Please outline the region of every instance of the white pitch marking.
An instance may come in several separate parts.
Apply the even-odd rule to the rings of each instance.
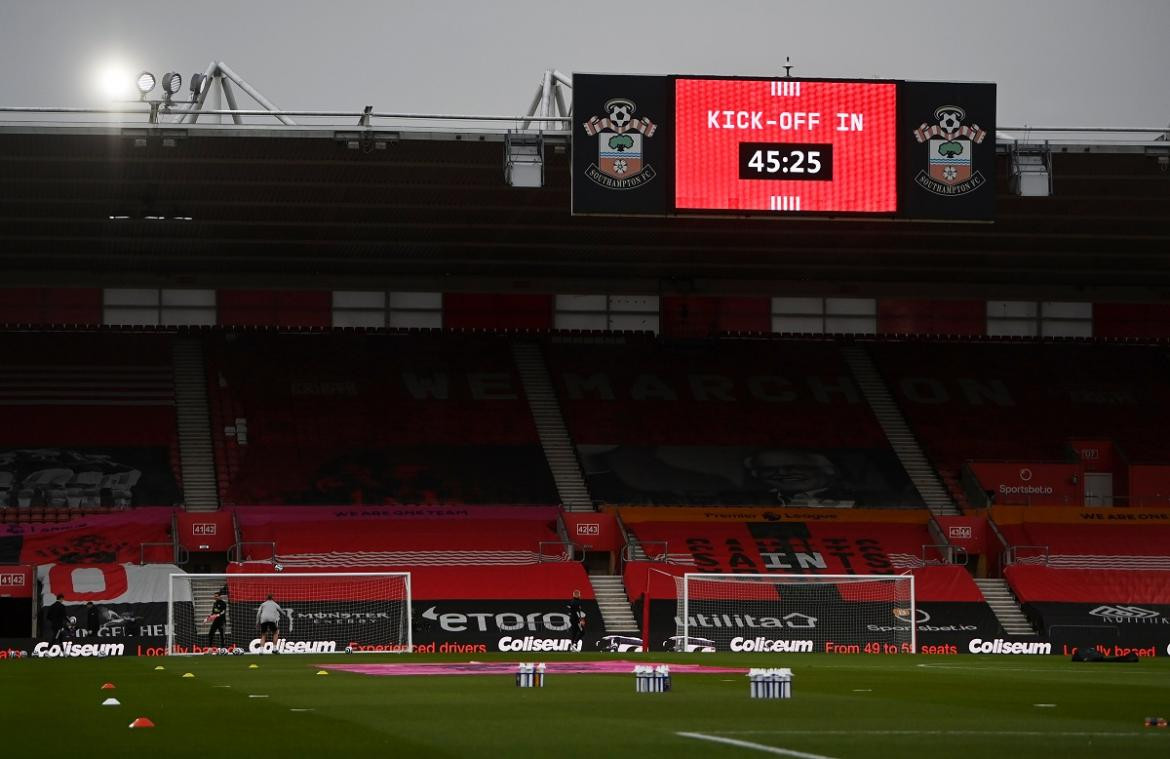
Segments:
[[[310,712],[315,709],[309,708],[290,708],[290,712]]]
[[[1042,731],[997,731],[975,730],[960,731],[936,730],[749,730],[745,731],[720,731],[725,735],[791,735],[795,736],[868,735],[883,736],[887,735],[924,736],[979,736],[1022,737],[1042,736],[1051,737],[1127,737],[1164,736],[1164,733],[1141,732],[1059,731],[1048,732]]]
[[[853,692],[872,692],[872,689],[853,689]]]
[[[814,754],[786,749],[755,743],[700,733],[682,732],[676,732],[679,736],[728,745],[781,756],[794,757],[798,759],[834,759],[825,755]]]
[[[1046,708],[1053,708],[1057,706],[1056,704],[1052,703],[1037,703],[1032,705],[1035,707]]]
[[[249,694],[248,698],[268,698],[269,696],[265,694]]]
[[[930,663],[916,663],[915,667],[931,669],[964,670],[986,672],[999,672],[1006,671],[1063,674],[1085,675],[1085,670],[1057,669],[1049,669],[1033,667],[1021,667],[999,666],[993,668],[958,664]],[[1126,677],[1149,675],[1160,677],[1165,677],[1164,673],[1157,671],[1138,671],[1126,671]]]
[[[215,685],[212,687],[219,688],[230,688],[233,686],[229,685]]]

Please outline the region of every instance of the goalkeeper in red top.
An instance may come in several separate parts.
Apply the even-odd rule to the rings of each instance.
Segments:
[[[208,647],[213,646],[213,640],[217,630],[220,638],[220,647],[226,647],[225,638],[225,630],[227,614],[227,603],[222,599],[221,592],[218,591],[213,594],[214,601],[212,606],[211,613],[208,618],[211,622],[208,638]]]

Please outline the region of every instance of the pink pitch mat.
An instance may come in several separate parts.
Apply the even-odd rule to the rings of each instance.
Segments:
[[[329,664],[311,665],[316,668],[344,671],[377,676],[477,675],[510,675],[516,673],[518,662],[472,662],[463,662],[352,664]],[[657,666],[658,663],[618,660],[608,661],[546,662],[546,674],[631,674],[635,665],[646,665]],[[669,664],[671,674],[742,674],[748,672],[747,668],[730,668],[688,664]]]

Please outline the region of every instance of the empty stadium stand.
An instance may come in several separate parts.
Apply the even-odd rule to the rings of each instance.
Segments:
[[[56,332],[47,333],[0,331],[0,407],[4,411],[0,432],[0,507],[57,511],[155,505],[169,506],[181,501],[170,336]]]
[[[1164,347],[1080,342],[945,342],[914,340],[906,342],[876,341],[866,345],[918,439],[955,496],[962,498],[958,475],[963,462],[970,459],[1049,462],[1069,460],[1068,442],[1072,437],[1112,440],[1128,461],[1170,461],[1170,442],[1164,432],[1170,417],[1170,369]]]
[[[208,342],[209,395],[223,504],[558,503],[557,493],[505,338],[329,333],[308,335],[230,334],[213,336]]]
[[[283,507],[241,507],[234,510],[243,547],[239,560],[276,561],[289,568],[298,566],[330,568],[430,566],[520,565],[570,559],[558,531],[559,510],[553,507],[485,506],[324,508],[287,506]]]
[[[559,393],[568,428],[577,445],[594,499],[609,503],[700,504],[781,504],[806,506],[919,507],[923,504],[832,342],[751,340],[680,342],[635,337],[595,341],[553,338],[548,355],[549,369]]]

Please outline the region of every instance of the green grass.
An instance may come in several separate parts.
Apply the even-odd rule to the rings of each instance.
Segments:
[[[377,677],[338,672],[316,677],[314,663],[404,662],[403,656],[299,656],[26,660],[0,661],[0,711],[5,727],[4,756],[63,756],[91,750],[160,757],[339,756],[381,748],[398,756],[565,756],[714,757],[751,755],[756,752],[679,736],[678,732],[696,732],[822,756],[871,758],[900,756],[1005,757],[1170,756],[1170,729],[1144,728],[1145,716],[1170,717],[1170,659],[1124,664],[1074,664],[1056,657],[884,657],[812,655],[656,655],[647,660],[751,666],[789,666],[795,671],[792,701],[751,701],[744,675],[675,675],[672,693],[635,694],[632,675],[550,675],[543,689],[517,689],[510,678],[497,676]],[[149,716],[158,726],[152,730],[127,730],[136,716]],[[425,661],[465,661],[468,657],[426,656]],[[118,707],[98,706],[111,693],[123,703]],[[524,655],[480,655],[472,658],[514,660]],[[105,680],[117,683],[114,692],[98,690]]]

